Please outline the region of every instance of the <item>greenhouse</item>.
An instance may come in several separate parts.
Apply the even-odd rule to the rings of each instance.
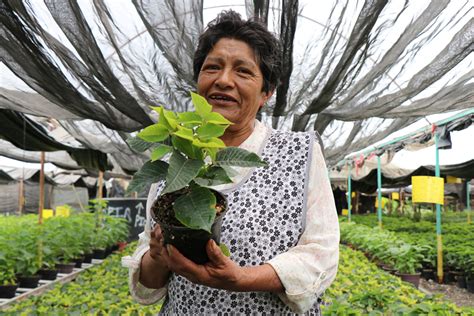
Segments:
[[[236,0],[119,0],[6,0],[0,4],[0,315],[91,315],[222,314],[423,315],[474,315],[474,146],[474,13],[471,1],[457,0],[386,1]],[[232,16],[233,12],[260,25],[249,33],[268,30],[279,43],[254,44],[247,33],[229,35],[230,25],[198,62],[209,30],[220,26],[215,17]],[[240,270],[239,281],[252,279],[254,283],[221,283],[201,272],[219,268],[222,263],[222,277]],[[245,103],[260,102],[247,137],[240,139],[247,117]],[[239,104],[239,116],[218,107]],[[195,237],[177,237],[184,228]],[[248,71],[247,55],[258,70]]]

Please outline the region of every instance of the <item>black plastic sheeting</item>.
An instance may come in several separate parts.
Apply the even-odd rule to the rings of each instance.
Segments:
[[[416,169],[411,173],[402,177],[392,178],[385,177],[382,172],[382,187],[386,188],[403,187],[410,185],[412,176],[435,176],[435,166],[423,166]],[[450,176],[467,179],[471,179],[474,178],[474,159],[460,164],[452,165],[440,166],[440,175],[443,177]],[[374,193],[377,189],[377,169],[372,169],[368,175],[356,181],[353,180],[351,184],[352,190],[368,194]]]
[[[451,1],[431,1],[413,17],[411,13],[412,3],[382,0],[360,1],[360,10],[352,12],[352,1],[332,1],[332,10],[325,20],[316,21],[317,15],[305,10],[303,1],[245,0],[245,9],[249,16],[257,16],[274,29],[282,43],[283,73],[276,95],[262,111],[273,118],[273,127],[283,128],[289,122],[295,131],[316,130],[325,138],[338,133],[337,127],[346,127],[346,121],[355,122],[349,136],[341,142],[327,143],[327,159],[331,163],[380,140],[426,115],[472,107],[473,71],[467,61],[474,48],[474,24],[465,18],[470,13],[469,0],[460,6]],[[63,119],[92,119],[114,130],[126,132],[135,131],[152,123],[148,104],[164,104],[177,111],[189,110],[189,93],[195,86],[192,76],[192,57],[199,35],[203,29],[203,11],[217,4],[202,0],[133,0],[129,6],[124,2],[117,6],[115,1],[93,1],[81,3],[69,0],[21,1],[0,1],[0,59],[7,68],[47,102],[41,107],[20,97],[17,90],[0,89],[0,106],[30,114],[49,116],[60,106]],[[422,69],[414,68],[413,75],[402,79],[402,86],[392,87],[395,81],[388,74],[396,77],[412,67],[411,60],[433,42],[438,42],[443,35],[443,46],[434,45],[433,59]],[[308,19],[324,26],[306,34],[308,41],[298,42],[298,34],[307,30]],[[47,25],[56,23],[71,46],[66,45]],[[437,82],[440,88],[425,97],[410,101]],[[410,20],[409,24],[392,34],[387,31],[403,20]],[[315,53],[296,58],[296,47]],[[456,74],[449,83],[439,84],[456,67]],[[139,21],[132,20],[124,27],[122,22],[132,17],[132,12],[139,17]],[[444,37],[444,30],[457,30],[452,36]],[[375,118],[380,122],[377,129],[370,128]],[[45,11],[35,10],[37,3],[43,3]],[[231,9],[232,5],[218,5],[223,9]],[[129,31],[134,28],[145,31],[138,33]],[[387,33],[394,37],[387,42]]]
[[[59,143],[47,134],[41,126],[24,115],[24,114],[9,110],[0,109],[0,136],[22,150],[37,151],[42,151],[46,152],[63,150],[68,152],[71,157],[83,168],[89,170],[99,170],[104,171],[113,169],[108,163],[107,155],[99,151],[88,149],[76,148]]]

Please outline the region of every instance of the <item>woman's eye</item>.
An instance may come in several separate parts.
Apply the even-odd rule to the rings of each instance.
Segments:
[[[241,73],[249,75],[253,74],[252,73],[249,69],[245,68],[240,68],[236,70],[240,73]]]
[[[202,68],[205,70],[218,70],[219,68],[219,66],[215,65],[206,65]]]

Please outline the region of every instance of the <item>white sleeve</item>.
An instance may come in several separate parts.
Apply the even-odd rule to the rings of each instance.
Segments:
[[[318,143],[314,142],[308,182],[306,225],[305,229],[296,246],[283,253],[278,255],[267,262],[274,268],[286,291],[279,294],[280,299],[293,310],[298,313],[304,313],[314,305],[317,299],[330,285],[336,277],[339,257],[339,228],[338,219],[325,161]]]
[[[129,287],[131,295],[138,303],[145,305],[153,304],[167,295],[167,286],[159,289],[151,289],[144,286],[139,282],[140,270],[140,266],[143,255],[149,250],[150,235],[151,229],[151,218],[150,214],[151,210],[151,206],[157,194],[157,184],[153,184],[150,189],[147,201],[146,212],[146,220],[144,232],[140,234],[137,248],[132,256],[126,256],[122,258],[122,266],[129,268]]]

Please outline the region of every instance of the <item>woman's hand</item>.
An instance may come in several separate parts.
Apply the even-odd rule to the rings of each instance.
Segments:
[[[150,247],[149,254],[152,259],[158,262],[164,262],[163,255],[165,252],[166,254],[166,249],[164,245],[162,233],[160,225],[156,224],[154,230],[150,232],[150,241],[149,245]]]
[[[223,289],[233,291],[243,291],[242,286],[245,279],[244,269],[239,266],[234,262],[223,254],[221,250],[211,238],[205,247],[210,261],[203,265],[199,265],[190,260],[182,255],[175,247],[170,244],[166,245],[167,251],[164,255],[166,261],[169,269],[175,273],[180,275],[195,283],[204,285],[210,287]]]
[[[168,281],[170,273],[166,259],[167,250],[163,244],[163,238],[160,226],[156,225],[154,229],[150,234],[150,243],[149,241],[150,249],[143,257],[141,262],[139,280],[145,287],[158,289],[164,287]]]
[[[263,291],[280,292],[284,290],[283,286],[274,269],[268,264],[257,266],[245,267],[241,267],[223,254],[221,250],[212,239],[206,244],[206,250],[210,261],[203,265],[196,264],[182,255],[173,245],[166,245],[167,252],[162,254],[164,259],[167,263],[168,268],[175,273],[184,277],[194,283],[216,288],[232,291]]]

